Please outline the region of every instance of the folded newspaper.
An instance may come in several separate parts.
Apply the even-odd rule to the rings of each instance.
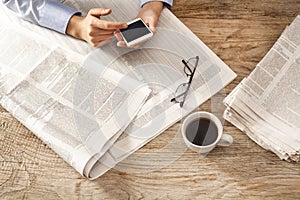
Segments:
[[[246,133],[249,137],[264,148],[273,152],[283,160],[296,161],[300,161],[300,67],[300,15],[284,31],[278,40],[262,60],[258,64],[252,73],[239,84],[229,95],[224,101],[227,108],[224,113],[224,118]]]
[[[235,78],[236,74],[223,62],[199,39],[167,9],[163,9],[157,29],[157,34],[139,49],[120,48],[115,45],[117,41],[113,39],[105,46],[101,48],[93,48],[83,42],[40,27],[20,19],[1,5],[0,10],[1,21],[5,22],[0,30],[0,45],[1,49],[0,58],[1,105],[71,165],[81,174],[90,179],[97,178],[168,128],[223,88]],[[92,7],[104,7],[111,8],[114,12],[104,19],[115,21],[131,21],[138,14],[140,7],[140,1],[120,0],[108,0],[96,1],[77,0],[63,2],[85,13]],[[182,83],[187,81],[181,60],[190,58],[199,55],[199,63],[183,109],[177,104],[170,101],[177,87]]]

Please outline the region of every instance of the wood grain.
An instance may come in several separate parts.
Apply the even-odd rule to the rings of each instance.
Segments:
[[[225,148],[217,147],[204,159],[200,159],[197,154],[185,148],[182,155],[178,156],[176,152],[183,147],[180,139],[176,138],[181,122],[177,123],[119,165],[95,181],[89,181],[83,178],[70,166],[9,114],[1,108],[0,117],[0,199],[221,199],[300,199],[300,163],[290,163],[280,160],[273,154],[263,149],[252,141],[244,134],[227,122],[224,122],[224,131],[232,135],[234,139],[232,146]],[[300,0],[267,0],[263,1],[253,0],[176,0],[172,9],[173,13],[185,24],[227,64],[238,74],[237,78],[223,90],[198,108],[201,110],[210,111],[221,117],[224,108],[221,102],[225,96],[246,76],[250,73],[275,42],[283,30],[300,13]],[[176,160],[161,168],[152,167],[147,164],[165,159],[163,156]],[[165,148],[171,138],[176,143],[174,148]],[[143,163],[138,159],[142,157],[147,158]]]

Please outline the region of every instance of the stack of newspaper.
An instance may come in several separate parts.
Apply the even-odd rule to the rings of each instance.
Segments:
[[[116,46],[116,40],[112,40],[105,46],[101,48],[93,48],[81,41],[32,24],[20,19],[0,4],[0,15],[3,25],[0,29],[0,101],[1,105],[57,153],[80,173],[89,179],[95,179],[110,169],[193,110],[233,80],[237,75],[223,62],[200,40],[167,9],[162,12],[155,36],[139,49],[121,48]],[[111,8],[114,12],[104,18],[113,21],[130,21],[136,17],[140,9],[140,0],[133,1],[129,0],[73,0],[63,2],[85,14],[90,8],[97,7]],[[181,60],[189,58],[199,56],[199,64],[195,72],[192,84],[183,108],[177,104],[170,101],[174,96],[175,89],[187,80]]]
[[[258,64],[252,73],[239,84],[229,95],[224,101],[227,108],[224,113],[224,117],[230,122],[243,131],[258,144],[264,148],[273,152],[282,159],[290,161],[300,161],[300,66],[300,15],[284,31],[278,40],[262,60]]]

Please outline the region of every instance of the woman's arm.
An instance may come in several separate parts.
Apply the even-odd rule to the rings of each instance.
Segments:
[[[142,18],[149,27],[155,34],[156,31],[156,27],[159,17],[164,5],[171,6],[173,5],[173,0],[141,0],[141,4],[142,8],[137,17]]]
[[[100,17],[111,13],[111,9],[99,8],[95,8],[90,10],[87,16],[82,17],[80,13],[74,9],[71,8],[56,0],[2,0],[5,6],[17,13],[18,15],[26,20],[47,28],[57,31],[64,34],[67,34],[78,39],[84,40],[93,46],[100,46],[106,42],[109,38],[113,37],[115,31],[121,28],[126,28],[127,24],[124,22],[111,22],[100,19]],[[142,18],[154,32],[161,11],[164,3],[165,3],[171,6],[174,0],[163,0],[159,1],[151,0],[141,0],[142,8],[138,16]]]
[[[80,13],[74,9],[71,8],[63,4],[56,0],[2,0],[3,4],[10,9],[15,12],[19,16],[26,20],[39,25],[59,32],[65,34],[68,23],[70,19],[73,15],[80,15]]]
[[[126,28],[127,24],[124,22],[111,22],[100,19],[100,15],[101,16],[107,15],[111,13],[110,9],[99,8],[95,8],[90,10],[87,16],[81,16],[80,12],[73,9],[56,0],[2,0],[3,4],[16,13],[21,17],[26,20],[47,28],[57,31],[64,34],[67,34],[78,39],[84,40],[93,46],[100,46],[106,41],[110,38],[114,36],[115,31],[121,28]]]
[[[158,2],[162,2],[167,5],[170,6],[174,5],[173,4],[173,0],[141,0],[141,6],[142,8],[144,4],[150,2],[156,2],[154,1]]]

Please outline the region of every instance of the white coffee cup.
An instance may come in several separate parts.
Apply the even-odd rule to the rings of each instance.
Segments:
[[[217,146],[228,146],[232,144],[233,140],[232,136],[231,136],[227,134],[223,134],[223,127],[220,121],[216,116],[211,113],[205,112],[194,112],[185,118],[182,124],[181,129],[182,136],[187,146],[192,150],[199,153],[201,157],[206,155],[213,149]],[[204,118],[208,119],[216,125],[217,129],[217,137],[215,141],[210,144],[206,145],[198,145],[191,142],[187,137],[187,127],[190,123],[196,119],[201,119],[199,118]]]

